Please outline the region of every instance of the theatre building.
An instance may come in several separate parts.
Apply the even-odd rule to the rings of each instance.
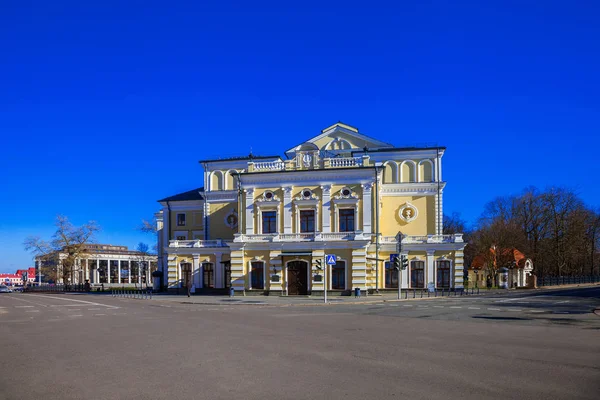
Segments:
[[[431,285],[446,289],[463,288],[463,234],[442,235],[443,195],[446,184],[442,177],[442,159],[445,153],[445,147],[418,147],[400,148],[365,135],[352,126],[338,123],[323,130],[320,134],[285,151],[282,156],[254,156],[200,161],[203,172],[203,182],[190,182],[190,186],[199,188],[159,200],[162,208],[156,215],[159,238],[159,263],[163,286],[172,289],[191,287],[193,291],[199,293],[232,287],[247,294],[303,295],[322,293],[325,285],[317,260],[324,264],[325,254],[335,254],[338,263],[327,267],[327,288],[333,293],[346,294],[355,288],[372,291],[395,290],[400,283],[403,288],[425,288]],[[398,253],[408,257],[409,267],[399,273],[390,265],[390,255]]]

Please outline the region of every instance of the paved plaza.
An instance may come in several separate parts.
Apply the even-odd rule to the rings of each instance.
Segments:
[[[282,299],[254,297],[243,298],[155,296],[152,300],[123,298],[102,295],[30,294],[0,294],[0,346],[3,360],[0,370],[0,398],[12,399],[163,399],[170,398],[319,399],[448,398],[481,399],[508,398],[597,399],[600,392],[600,316],[593,312],[600,307],[600,288],[594,287],[523,292],[493,293],[483,296],[451,297],[395,301],[391,296],[338,300],[326,306],[311,298]]]

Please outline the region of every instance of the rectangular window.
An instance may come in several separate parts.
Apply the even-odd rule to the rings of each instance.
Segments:
[[[355,209],[339,209],[339,232],[352,232],[355,230],[354,217]]]
[[[277,212],[275,211],[270,211],[266,212],[262,212],[262,233],[265,234],[269,234],[276,233],[277,231],[276,223],[277,217]]]
[[[300,232],[305,233],[311,232],[315,232],[315,210],[300,210]]]
[[[185,226],[186,224],[186,215],[184,214],[177,214],[177,226]]]
[[[394,268],[393,264],[388,261],[389,262],[385,262],[385,287],[388,288],[398,288],[398,271]]]
[[[424,265],[424,261],[412,261],[410,265],[411,288],[425,288],[424,275],[425,270]]]
[[[264,289],[264,262],[251,262],[251,289]]]
[[[450,275],[451,270],[450,265],[450,261],[440,260],[442,261],[437,261],[437,288],[451,288]]]

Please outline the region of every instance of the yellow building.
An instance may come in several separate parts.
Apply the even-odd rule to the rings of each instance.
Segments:
[[[159,232],[160,268],[163,272],[163,284],[171,289],[191,286],[193,291],[199,292],[230,287],[246,293],[297,295],[322,293],[326,282],[328,290],[342,294],[356,288],[369,291],[396,290],[400,280],[402,288],[463,288],[463,234],[442,235],[442,200],[445,183],[442,179],[443,147],[399,148],[359,133],[358,129],[338,122],[323,130],[321,134],[286,151],[284,156],[252,157],[200,161],[204,171],[204,187],[160,200],[163,209],[156,214]],[[391,255],[399,253],[408,258],[409,267],[398,274],[389,261]],[[327,267],[326,280],[318,266],[328,254],[336,255],[336,264]]]

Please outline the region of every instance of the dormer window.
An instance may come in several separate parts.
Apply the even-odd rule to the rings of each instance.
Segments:
[[[311,199],[312,195],[312,191],[309,189],[304,189],[301,194],[302,198],[303,199],[307,199],[305,200]]]
[[[345,187],[341,189],[340,193],[343,198],[349,198],[351,196],[352,192],[348,187]]]
[[[268,201],[273,200],[274,195],[272,191],[265,191],[263,195],[264,199]]]

